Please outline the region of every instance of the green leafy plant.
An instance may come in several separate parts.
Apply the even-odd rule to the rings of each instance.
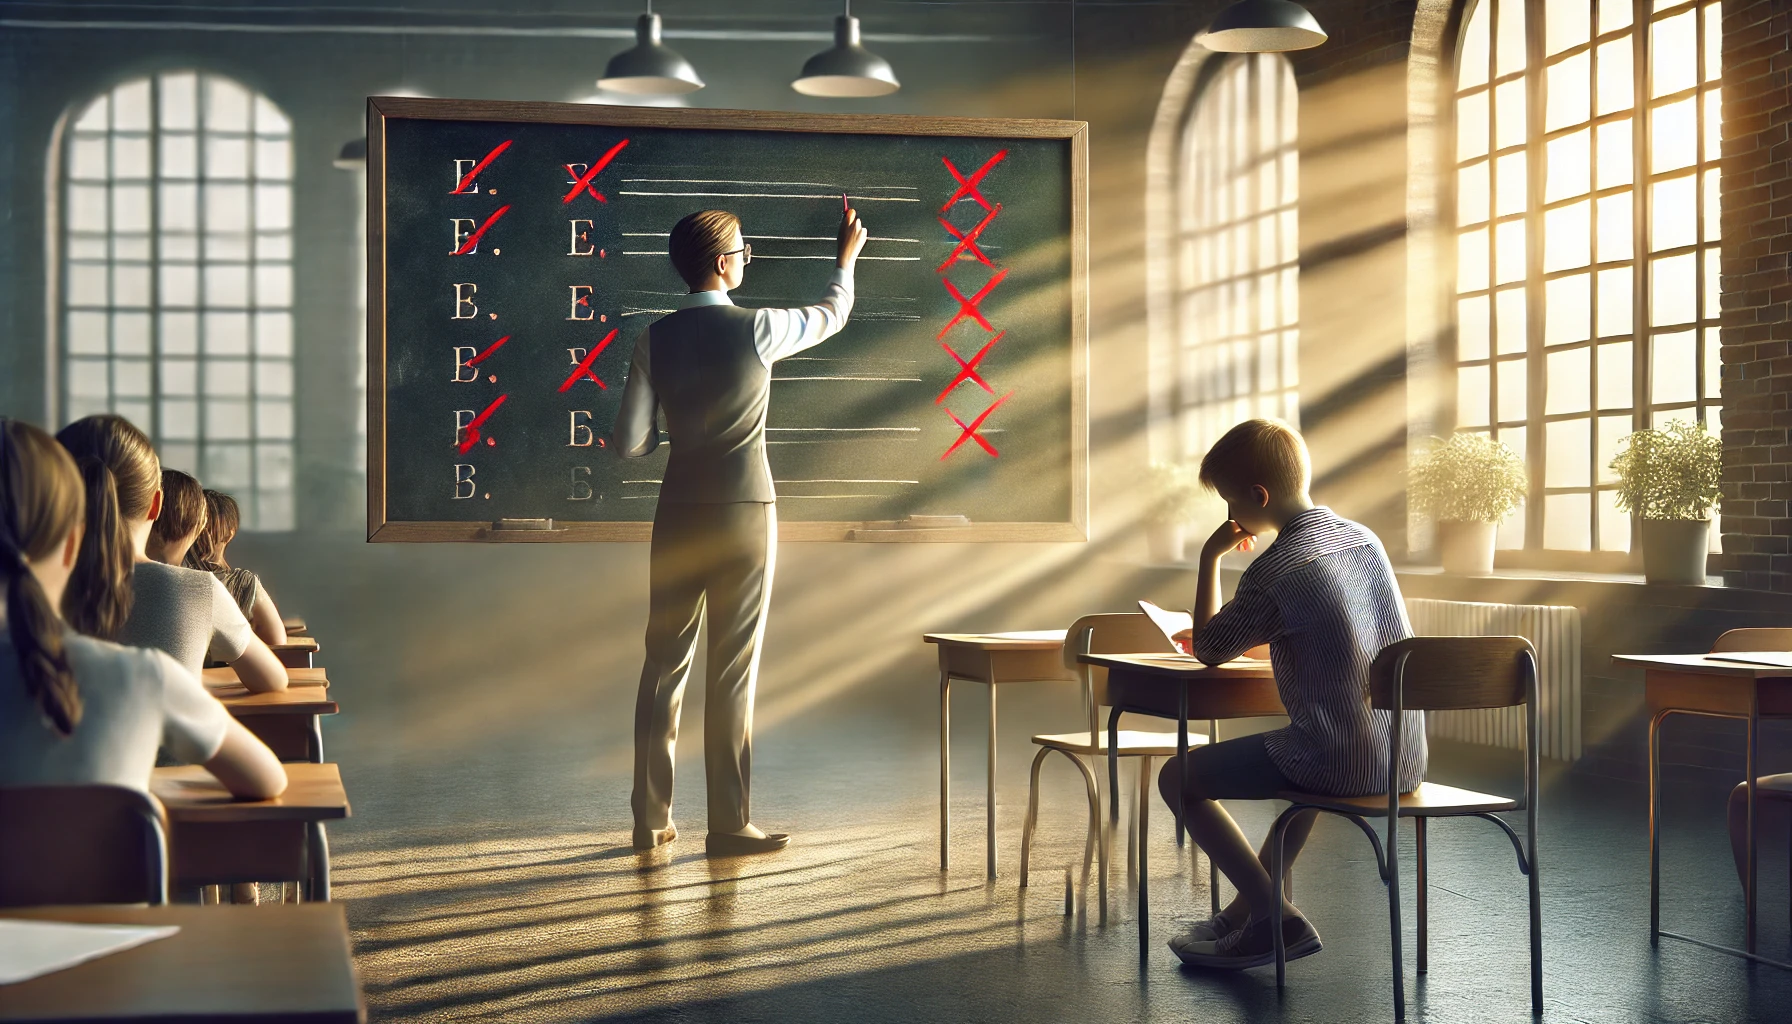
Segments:
[[[1409,500],[1418,511],[1436,521],[1499,523],[1523,502],[1528,489],[1523,459],[1508,446],[1483,434],[1458,432],[1446,440],[1433,437],[1430,448],[1413,456],[1408,473]]]
[[[1675,420],[1664,428],[1635,431],[1622,440],[1624,446],[1609,466],[1618,476],[1617,507],[1652,520],[1704,520],[1721,501],[1720,483],[1723,447],[1721,439],[1699,423]]]
[[[1165,525],[1185,524],[1193,519],[1202,503],[1203,493],[1196,472],[1190,467],[1175,463],[1153,462],[1148,469],[1150,504],[1147,515],[1150,522]]]

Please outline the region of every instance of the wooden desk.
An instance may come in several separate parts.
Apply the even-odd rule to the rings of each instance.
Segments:
[[[1220,666],[1208,666],[1191,657],[1176,655],[1119,655],[1081,654],[1078,661],[1107,669],[1108,733],[1110,791],[1117,791],[1118,765],[1118,724],[1121,713],[1131,712],[1178,720],[1177,766],[1185,791],[1187,786],[1188,725],[1191,718],[1214,720],[1284,715],[1286,711],[1279,698],[1271,665],[1266,661],[1237,661]],[[1144,847],[1148,818],[1140,811],[1138,873],[1140,956],[1146,957],[1148,945],[1148,884]],[[1150,798],[1140,801],[1142,808],[1149,809]]]
[[[283,665],[289,668],[312,667],[313,657],[320,649],[318,642],[310,636],[288,636],[288,643],[268,645]]]
[[[303,618],[298,616],[291,616],[283,618],[283,627],[288,636],[303,636],[309,634],[308,626]]]
[[[4,917],[69,922],[180,926],[176,935],[0,989],[0,1022],[132,1022],[149,1021],[314,1022],[318,1024],[360,1024],[366,1016],[356,980],[343,907],[317,904],[273,907],[175,905],[138,908],[94,907],[48,907],[0,911]]]
[[[208,686],[208,690],[247,728],[263,740],[282,761],[323,762],[320,716],[338,714],[340,706],[329,696],[327,688],[311,685],[264,693],[252,693],[240,685],[233,686]]]
[[[1757,862],[1756,797],[1758,726],[1760,720],[1792,718],[1792,668],[1751,665],[1702,654],[1686,655],[1616,655],[1613,662],[1643,667],[1645,700],[1651,712],[1649,732],[1649,811],[1651,941],[1664,935],[1791,970],[1792,964],[1757,955]],[[1747,789],[1745,895],[1745,948],[1740,950],[1660,929],[1660,885],[1659,834],[1661,814],[1660,767],[1660,727],[1667,717],[1677,714],[1736,719],[1746,723],[1745,776]]]
[[[330,684],[324,667],[300,667],[287,669],[289,687],[321,686],[327,688]],[[242,686],[240,678],[232,666],[221,666],[202,669],[202,679],[208,687],[225,689]]]
[[[275,799],[256,801],[237,800],[204,769],[193,765],[153,769],[150,790],[166,809],[170,829],[171,881],[179,886],[305,879],[312,899],[328,901],[330,878],[327,840],[323,822],[349,817],[350,808],[336,764],[288,764],[288,789]]]
[[[997,737],[996,697],[998,685],[1047,681],[1076,681],[1077,675],[1062,664],[1062,649],[1067,630],[1055,630],[978,634],[924,633],[924,641],[937,646],[940,675],[941,738],[940,847],[942,872],[949,866],[950,683],[955,678],[989,685],[989,712],[987,745],[986,848],[987,878],[997,877],[996,805]]]

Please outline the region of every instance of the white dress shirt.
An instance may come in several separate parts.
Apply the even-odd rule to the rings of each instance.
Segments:
[[[754,343],[758,354],[768,368],[776,361],[812,348],[840,331],[848,321],[854,301],[854,281],[852,269],[835,269],[821,302],[805,307],[756,309],[754,316]],[[652,329],[651,324],[636,342],[611,441],[623,458],[638,458],[653,452],[660,442],[657,421],[658,400],[652,385],[650,364]],[[680,309],[733,304],[726,291],[718,289],[690,293],[680,302]]]

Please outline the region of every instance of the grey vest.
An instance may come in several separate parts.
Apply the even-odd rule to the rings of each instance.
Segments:
[[[764,435],[769,397],[770,371],[757,352],[754,336],[755,310],[716,304],[677,311],[653,323],[648,360],[653,387],[666,418],[672,448],[659,495],[662,502],[702,503],[773,502],[776,498],[766,460]]]

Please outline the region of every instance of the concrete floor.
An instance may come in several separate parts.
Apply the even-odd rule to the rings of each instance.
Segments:
[[[334,830],[336,897],[347,905],[372,1020],[635,1021],[1381,1021],[1391,1019],[1386,903],[1366,841],[1347,822],[1323,821],[1297,872],[1297,897],[1325,939],[1324,952],[1291,965],[1287,990],[1278,997],[1270,969],[1221,976],[1182,969],[1163,944],[1180,921],[1204,914],[1207,863],[1176,850],[1169,816],[1155,807],[1149,846],[1153,897],[1149,962],[1139,963],[1133,889],[1121,838],[1105,928],[1080,870],[1086,803],[1068,765],[1049,767],[1032,889],[1017,888],[1019,838],[1026,800],[1026,720],[1004,723],[999,879],[983,879],[982,721],[967,707],[955,745],[953,869],[942,875],[937,864],[937,750],[924,731],[879,719],[798,719],[759,739],[755,754],[756,818],[797,838],[784,854],[716,863],[703,858],[699,753],[685,756],[676,844],[644,857],[629,850],[626,760],[594,757],[579,724],[471,754],[395,749],[370,729],[331,734],[331,758],[342,763],[357,815]],[[1792,1021],[1792,975],[1670,940],[1648,944],[1645,794],[1640,788],[1553,771],[1542,803],[1546,1021],[1590,1023]],[[1407,909],[1408,992],[1412,1019],[1455,1022],[1529,1020],[1524,886],[1505,838],[1484,822],[1434,825],[1430,975],[1416,980],[1411,969],[1412,915]],[[1721,832],[1719,782],[1684,781],[1670,794],[1664,922],[1718,941],[1740,942],[1741,904]],[[1769,816],[1763,866],[1763,953],[1790,956],[1785,816]],[[1433,779],[1492,788],[1515,786],[1475,747],[1435,750]],[[1248,833],[1262,835],[1269,805],[1234,805]],[[1064,915],[1067,868],[1077,872],[1072,915]],[[1408,838],[1405,892],[1413,890]]]

